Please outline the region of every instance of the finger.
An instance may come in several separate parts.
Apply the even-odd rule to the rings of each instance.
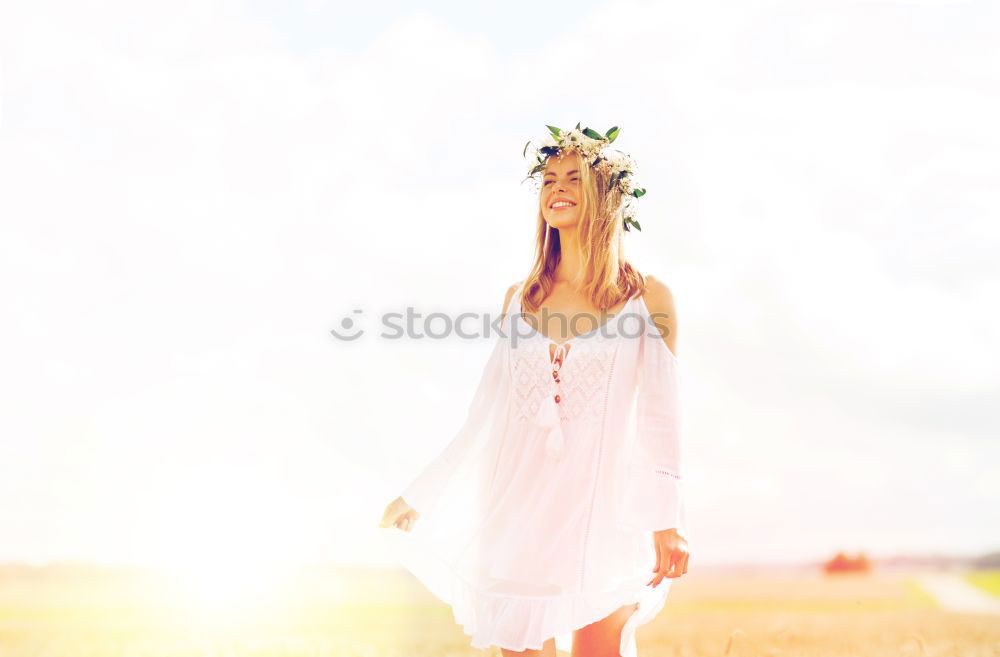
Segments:
[[[658,583],[657,578],[657,571],[659,570],[660,560],[660,554],[661,552],[659,544],[654,540],[655,555],[656,555],[654,566],[652,570],[653,575],[647,585],[651,585],[655,587],[654,582]]]
[[[666,578],[671,578],[676,576],[675,571],[676,565],[674,561],[675,557],[675,553],[672,549],[664,560],[663,573]]]
[[[683,573],[684,558],[686,553],[681,550],[676,550],[672,552],[671,564],[673,571],[672,577],[680,577]]]
[[[649,582],[647,582],[647,585],[651,585],[655,586],[654,582],[655,582],[660,575],[660,574],[657,569],[653,571],[653,574]]]
[[[682,573],[680,574],[686,574],[688,571],[688,567],[689,553],[685,553],[684,556],[682,566]]]

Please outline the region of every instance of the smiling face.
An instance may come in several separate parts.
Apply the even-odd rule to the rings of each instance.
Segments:
[[[579,219],[583,194],[580,156],[574,151],[570,151],[561,157],[548,157],[543,174],[540,193],[540,207],[543,217],[548,224],[556,229],[575,225]]]

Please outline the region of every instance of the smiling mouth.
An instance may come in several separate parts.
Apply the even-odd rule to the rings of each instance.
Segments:
[[[550,210],[555,211],[561,211],[571,209],[577,206],[575,203],[569,203],[560,201],[550,206]]]

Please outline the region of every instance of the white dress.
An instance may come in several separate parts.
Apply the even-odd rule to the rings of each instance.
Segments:
[[[635,630],[662,610],[672,579],[664,578],[656,588],[647,585],[656,561],[652,531],[675,527],[689,541],[680,474],[679,363],[652,322],[645,300],[637,293],[604,325],[559,344],[532,328],[521,314],[521,286],[517,287],[463,425],[455,437],[402,492],[403,499],[421,514],[410,531],[390,531],[399,561],[436,596],[451,606],[454,618],[479,650],[493,645],[516,651],[542,648],[544,640],[555,637],[558,650],[571,650],[572,632],[609,615],[623,605],[640,603],[621,633],[621,656],[636,657]]]

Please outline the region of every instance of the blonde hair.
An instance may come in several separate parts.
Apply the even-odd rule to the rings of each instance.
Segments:
[[[567,152],[578,157],[582,191],[577,228],[579,236],[579,256],[584,265],[572,283],[586,294],[598,310],[607,310],[630,298],[637,292],[645,289],[645,278],[624,258],[623,197],[617,187],[609,190],[610,182],[606,174],[595,170],[585,162],[579,152],[572,150]],[[545,222],[540,203],[537,218],[535,262],[523,285],[521,297],[523,309],[532,312],[538,311],[541,303],[549,294],[555,285],[555,270],[561,258],[561,245],[558,229],[552,228]],[[539,191],[540,196],[544,190],[544,185]]]

